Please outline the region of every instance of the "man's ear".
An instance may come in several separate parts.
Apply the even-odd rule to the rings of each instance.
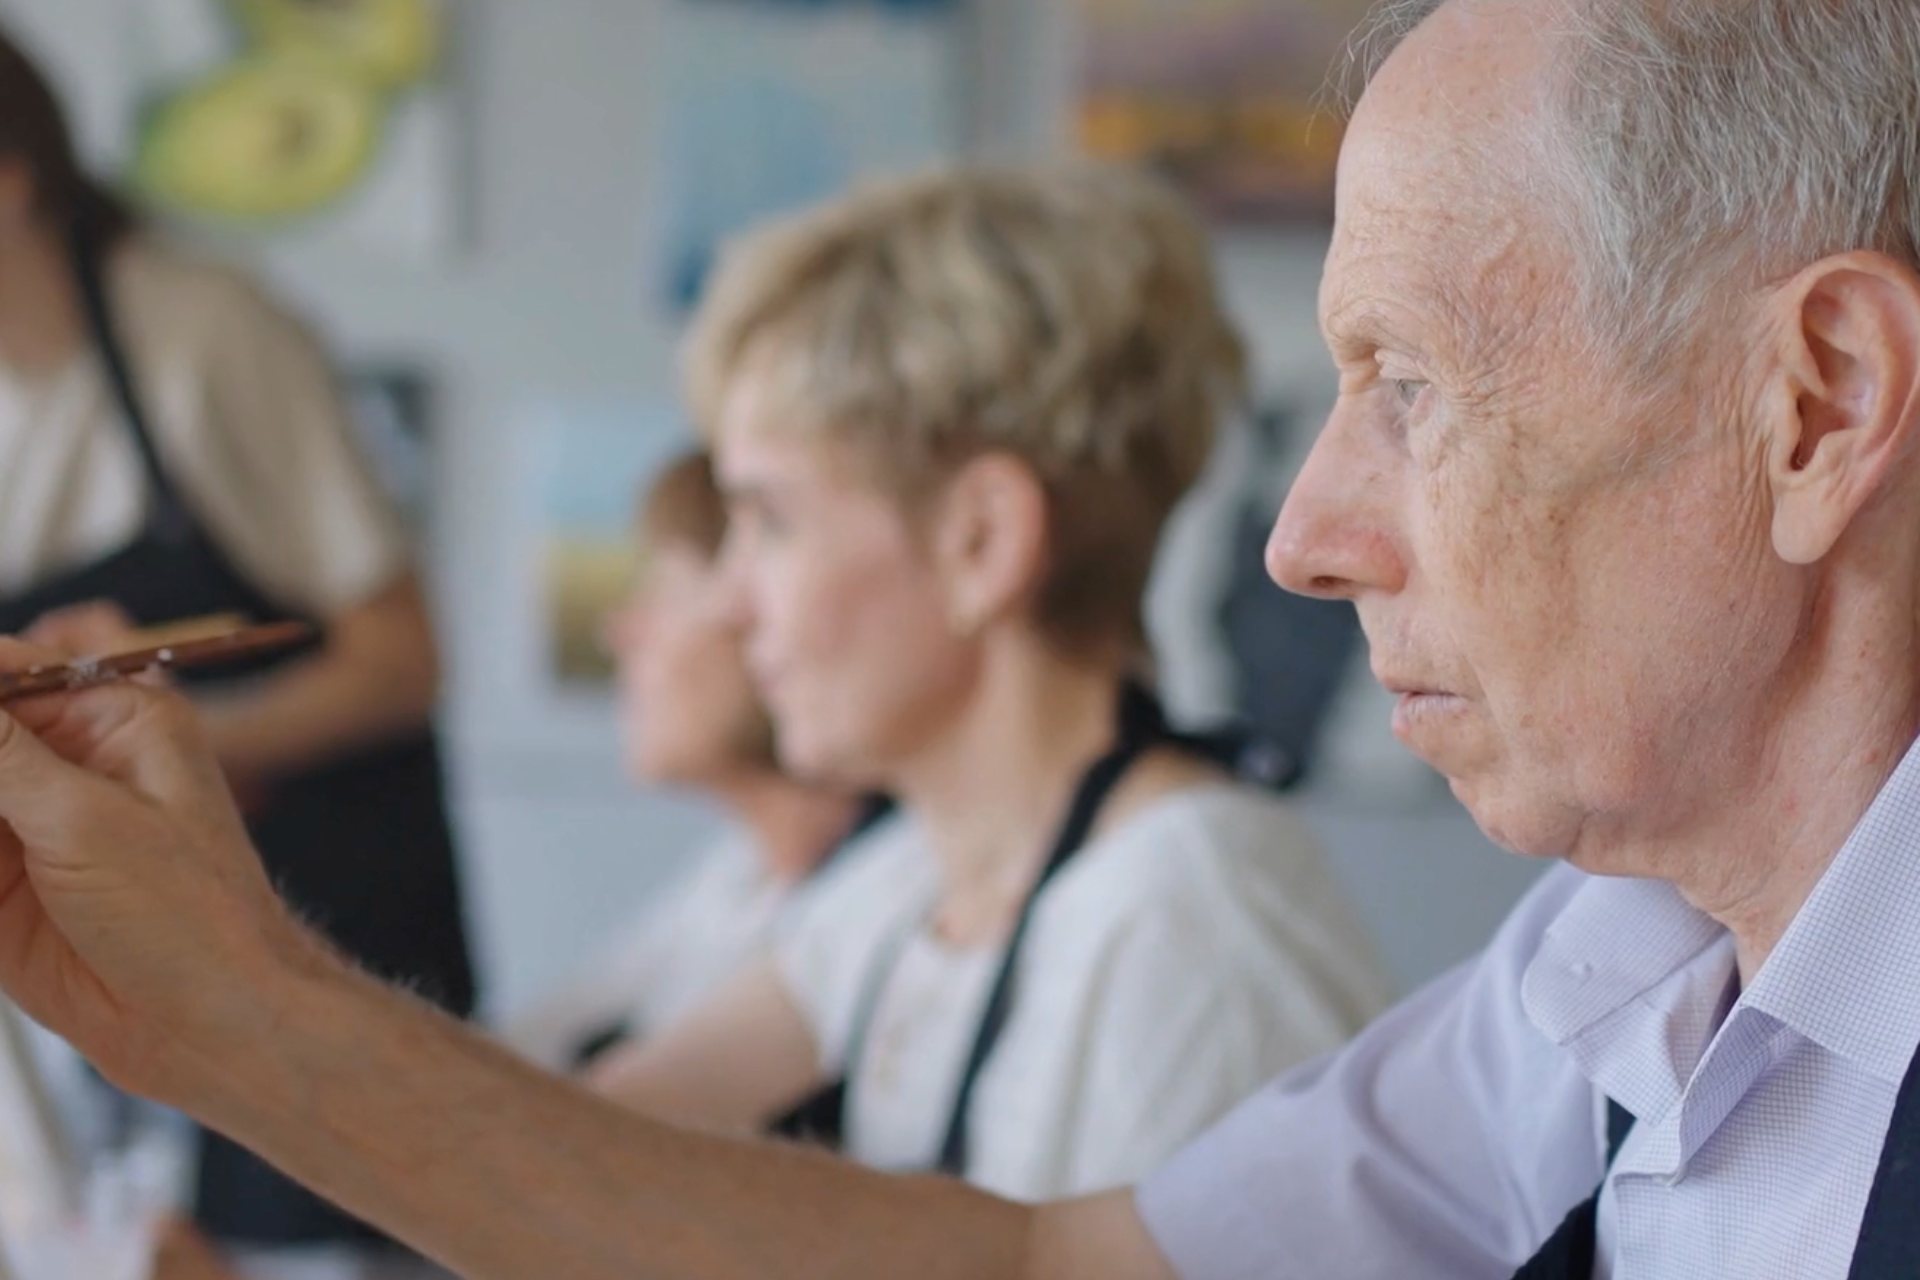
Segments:
[[[1049,552],[1049,504],[1045,485],[1025,461],[1006,453],[987,453],[968,461],[943,484],[930,512],[929,540],[935,572],[939,575],[953,626],[963,635],[977,632],[992,622],[1023,611],[1044,578]]]
[[[1782,383],[1767,399],[1767,478],[1773,501],[1772,539],[1776,552],[1789,563],[1810,564],[1828,555],[1864,507],[1882,490],[1899,461],[1911,453],[1920,427],[1920,274],[1882,254],[1859,252],[1830,257],[1804,270],[1779,290]]]

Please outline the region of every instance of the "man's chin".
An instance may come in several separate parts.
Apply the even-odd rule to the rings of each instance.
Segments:
[[[1528,858],[1555,859],[1564,857],[1570,848],[1571,835],[1565,815],[1537,801],[1505,794],[1482,781],[1448,777],[1449,787],[1486,837],[1504,850]]]

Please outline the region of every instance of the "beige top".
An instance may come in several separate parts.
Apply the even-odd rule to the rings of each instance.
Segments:
[[[1281,798],[1242,783],[1212,783],[1167,794],[1094,837],[1041,893],[1018,962],[1010,1018],[980,1077],[968,1118],[969,1180],[995,1193],[1028,1202],[1075,1196],[1129,1184],[1158,1166],[1274,1074],[1340,1045],[1386,1005],[1389,986],[1310,834]],[[775,950],[783,982],[813,1034],[824,1076],[849,1075],[845,1143],[849,1156],[882,1169],[927,1169],[934,1164],[1002,952],[999,945],[960,949],[937,938],[925,924],[938,890],[938,871],[921,829],[908,820],[893,825],[801,907]],[[860,1062],[847,1061],[876,971],[884,971]]]
[[[408,562],[404,529],[359,450],[349,409],[321,348],[307,328],[241,274],[139,238],[120,247],[108,267],[117,325],[134,367],[163,458],[185,499],[238,568],[278,603],[325,618],[368,598],[399,576]],[[50,575],[115,552],[135,537],[146,508],[146,485],[138,457],[97,353],[89,349],[58,373],[27,379],[0,367],[0,595],[19,591]]]
[[[771,946],[795,902],[804,900],[807,888],[776,880],[748,834],[734,831],[703,855],[694,869],[648,901],[639,913],[580,974],[509,1025],[505,1040],[533,1060],[555,1071],[570,1069],[574,1050],[588,1037],[614,1026],[638,1036],[651,1036],[697,1008]]]

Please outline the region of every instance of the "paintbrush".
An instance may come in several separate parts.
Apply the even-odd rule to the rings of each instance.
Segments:
[[[313,628],[304,623],[293,622],[241,628],[223,633],[109,655],[30,667],[21,671],[0,673],[0,703],[40,695],[71,692],[158,670],[185,670],[219,665],[269,655],[304,643],[314,636]]]

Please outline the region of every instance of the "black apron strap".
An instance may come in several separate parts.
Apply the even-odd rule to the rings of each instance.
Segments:
[[[1867,1202],[1848,1280],[1920,1280],[1920,1055],[1916,1056],[1899,1090],[1873,1184]]]
[[[1039,898],[1049,884],[1086,843],[1107,800],[1137,760],[1148,750],[1172,738],[1158,701],[1144,687],[1130,682],[1122,689],[1118,738],[1113,748],[1090,767],[1082,779],[1048,857],[1026,897],[992,985],[982,1018],[963,1071],[934,1169],[955,1177],[964,1176],[968,1162],[968,1120],[979,1079],[1005,1028],[1011,1011],[1015,970]]]
[[[198,529],[160,454],[107,293],[104,254],[83,230],[76,228],[70,232],[71,263],[91,341],[104,367],[111,392],[139,457],[148,482],[152,506],[147,515],[149,531],[170,542],[185,541]]]
[[[989,993],[982,1019],[968,1054],[937,1157],[936,1170],[962,1177],[967,1163],[967,1123],[977,1082],[1010,1016],[1015,966],[1039,895],[1087,840],[1103,805],[1134,762],[1149,748],[1168,743],[1183,745],[1170,729],[1157,699],[1145,687],[1131,681],[1122,688],[1115,745],[1084,773],[1044,866],[1024,902]],[[849,1083],[845,1077],[811,1096],[771,1126],[773,1134],[836,1147],[844,1142]],[[874,1017],[907,941],[921,922],[916,920],[883,948],[863,986],[845,1061],[849,1074],[863,1061]]]
[[[1597,1216],[1600,1193],[1597,1189],[1594,1195],[1574,1208],[1538,1253],[1515,1273],[1514,1280],[1592,1280],[1597,1250]],[[1601,1183],[1604,1188],[1606,1170],[1610,1171],[1634,1123],[1634,1117],[1616,1102],[1608,1099],[1606,1156]]]

